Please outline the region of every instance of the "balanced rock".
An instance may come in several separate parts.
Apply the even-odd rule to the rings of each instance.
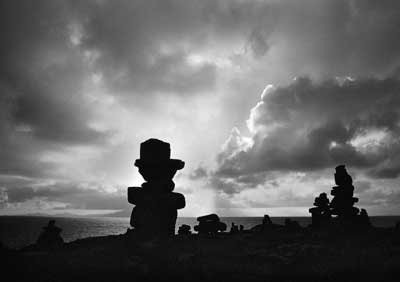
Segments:
[[[352,182],[352,177],[348,174],[344,165],[340,165],[336,167],[335,178],[335,182],[337,186],[332,188],[331,195],[334,196],[330,204],[330,209],[332,214],[336,215],[340,218],[350,218],[355,216],[359,213],[359,209],[353,206],[357,201],[358,203],[358,198],[353,197],[354,189]]]
[[[128,202],[135,205],[132,211],[130,223],[134,228],[135,232],[148,237],[163,237],[175,235],[175,227],[177,216],[177,210],[185,207],[185,199],[182,194],[171,192],[175,189],[175,184],[172,180],[177,171],[184,167],[184,162],[180,160],[170,158],[170,144],[157,139],[150,139],[140,144],[140,159],[135,160],[135,164],[146,182],[139,187],[128,187]]]
[[[326,193],[322,193],[317,197],[315,198],[314,205],[315,207],[309,209],[309,211],[312,215],[312,226],[317,227],[329,224],[331,218],[331,214],[329,204],[329,200]]]
[[[181,235],[190,235],[191,233],[191,226],[190,226],[186,224],[182,224],[179,228],[178,230],[178,234]]]
[[[227,225],[225,223],[221,222],[217,214],[212,214],[208,215],[207,215],[199,217],[196,219],[200,222],[199,223],[198,225],[194,226],[194,230],[198,232],[200,234],[205,234],[214,235],[218,233],[218,232],[222,232],[226,230],[227,229]]]
[[[312,226],[322,226],[335,222],[347,227],[367,227],[371,225],[368,215],[365,209],[361,209],[361,211],[353,205],[358,202],[358,198],[354,197],[354,189],[352,177],[348,174],[344,165],[340,165],[335,168],[336,171],[334,175],[335,183],[337,186],[332,187],[331,194],[334,197],[330,203],[326,193],[322,193],[317,197],[315,198],[314,205],[315,207],[309,209],[309,211],[312,215]]]

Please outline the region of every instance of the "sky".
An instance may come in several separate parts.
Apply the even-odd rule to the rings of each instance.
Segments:
[[[171,143],[172,157],[185,161],[185,168],[175,176],[176,191],[185,194],[187,207],[179,211],[179,216],[197,216],[213,212],[223,216],[306,216],[316,196],[323,192],[329,194],[334,182],[334,167],[343,163],[353,178],[358,207],[367,209],[370,215],[400,215],[400,1],[348,0],[344,1],[316,0],[160,0],[92,1],[32,0],[16,1],[6,0],[0,2],[0,26],[2,41],[0,50],[0,215],[41,213],[90,215],[116,212],[122,216],[129,216],[133,206],[127,202],[127,187],[140,185],[144,182],[133,163],[139,157],[140,143],[152,137]]]

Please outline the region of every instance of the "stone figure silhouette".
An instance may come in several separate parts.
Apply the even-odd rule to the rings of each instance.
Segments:
[[[175,234],[175,227],[177,216],[177,210],[185,207],[185,198],[182,194],[173,192],[175,185],[172,179],[178,170],[184,168],[184,162],[180,160],[170,158],[171,151],[170,144],[157,139],[148,139],[140,145],[140,159],[135,160],[135,165],[146,182],[139,187],[128,187],[128,202],[135,205],[132,211],[130,223],[136,233],[148,237],[167,237]]]
[[[330,223],[331,215],[331,213],[329,205],[329,200],[326,193],[322,193],[317,197],[315,198],[314,205],[315,207],[309,209],[309,211],[312,215],[312,226],[317,227],[325,225]]]
[[[194,226],[194,230],[198,232],[199,234],[203,234],[214,235],[227,229],[227,225],[224,223],[220,221],[220,219],[217,214],[208,214],[210,215],[201,216],[197,218],[197,219],[199,223],[198,225]]]
[[[353,205],[358,202],[358,198],[353,197],[354,191],[353,181],[351,176],[347,172],[345,165],[340,165],[335,168],[334,178],[336,186],[332,187],[331,195],[334,196],[330,204],[326,193],[322,193],[317,197],[315,198],[314,205],[315,207],[309,209],[309,211],[312,215],[312,226],[317,227],[327,225],[334,222],[335,223],[343,224],[348,227],[354,226],[361,227],[359,226],[367,227],[371,226],[368,214],[365,209],[360,209]],[[337,217],[332,217],[333,215]]]
[[[354,189],[352,178],[346,171],[345,165],[340,165],[335,168],[336,170],[334,177],[335,177],[335,182],[337,186],[332,188],[331,195],[334,196],[330,204],[331,213],[338,216],[341,219],[349,219],[355,216],[359,213],[359,209],[353,206],[357,201],[358,203],[358,198],[353,197]]]
[[[53,250],[59,248],[63,245],[64,242],[60,234],[62,230],[62,229],[56,226],[55,225],[55,220],[50,220],[47,226],[43,227],[42,233],[39,236],[37,240],[36,245],[41,249]]]
[[[191,226],[190,226],[186,224],[182,224],[178,229],[178,234],[181,235],[190,235],[192,233],[191,230]]]

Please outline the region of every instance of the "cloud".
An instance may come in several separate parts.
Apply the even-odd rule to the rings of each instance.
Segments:
[[[6,1],[1,4],[0,28],[4,44],[0,48],[0,108],[1,112],[0,125],[0,157],[2,161],[0,168],[0,174],[42,177],[56,165],[41,160],[43,154],[49,152],[62,151],[71,146],[83,146],[105,144],[112,134],[110,130],[98,130],[90,125],[94,118],[91,100],[87,98],[85,91],[87,82],[91,76],[91,72],[87,66],[83,55],[75,49],[71,43],[69,29],[72,13],[67,2],[61,1],[56,4],[50,1],[44,1],[40,3],[33,1],[16,2]]]
[[[17,192],[30,197],[29,181],[14,185],[4,182],[4,177],[21,177],[42,185],[68,182],[79,187],[76,183],[96,182],[95,189],[101,189],[102,183],[117,184],[139,181],[140,177],[132,176],[131,161],[137,155],[139,142],[154,136],[169,140],[191,170],[194,162],[204,163],[203,168],[181,177],[221,187],[219,191],[233,196],[250,187],[255,191],[265,186],[271,191],[282,184],[277,177],[286,177],[285,173],[293,171],[317,171],[343,161],[375,178],[395,178],[399,175],[398,148],[398,113],[395,109],[397,98],[396,79],[385,79],[390,75],[396,76],[400,66],[399,2],[345,1],[252,1],[198,0],[69,1],[2,1],[0,5],[0,27],[3,43],[0,48],[0,186],[9,189],[25,189]],[[100,194],[92,196],[96,203],[82,202],[78,196],[84,192],[63,187],[72,193],[51,196],[51,192],[32,186],[34,197],[51,201],[61,198],[66,202],[80,206],[103,206]],[[203,169],[211,166],[211,160],[228,133],[236,125],[217,159],[217,168],[214,172]],[[258,94],[268,82],[282,87],[267,89],[263,98],[259,101]],[[299,79],[287,87],[293,76],[305,76],[311,79]],[[247,129],[244,122],[253,106]],[[337,77],[350,77],[339,81],[325,81]],[[356,77],[374,77],[369,80]]]
[[[268,44],[266,41],[265,37],[260,30],[261,29],[254,29],[250,35],[248,39],[248,44],[255,58],[257,58],[261,57],[265,55],[269,48]]]
[[[332,80],[314,84],[309,78],[298,78],[289,85],[280,87],[267,86],[261,97],[261,101],[252,109],[247,123],[252,137],[243,137],[237,130],[233,130],[224,147],[217,157],[217,168],[213,175],[237,184],[244,178],[260,179],[258,183],[263,183],[264,179],[256,177],[264,172],[277,172],[315,171],[331,168],[343,163],[350,167],[364,169],[373,177],[393,178],[400,174],[397,157],[399,151],[400,127],[399,103],[400,81],[395,79],[348,79],[344,81]]]
[[[33,187],[27,186],[23,187],[13,186],[3,189],[2,196],[2,202],[3,208],[9,208],[16,205],[24,205],[24,203],[37,202],[43,202],[63,204],[64,207],[79,209],[109,210],[128,209],[130,205],[127,202],[126,190],[120,189],[109,191],[105,190],[104,187],[100,187],[96,184],[84,183],[74,183],[57,183],[49,185],[44,185],[37,187]]]
[[[184,95],[191,95],[195,93],[212,89],[216,81],[216,65],[211,62],[190,62],[189,51],[195,49],[197,44],[202,44],[198,28],[195,23],[200,20],[196,13],[197,8],[203,9],[203,4],[183,1],[171,1],[167,3],[156,1],[123,1],[117,2],[103,1],[101,2],[92,2],[77,5],[79,10],[84,12],[84,16],[76,21],[81,27],[82,36],[79,41],[80,48],[94,54],[93,66],[96,72],[101,73],[107,87],[112,91],[126,95],[126,92],[134,92],[136,96],[145,95],[151,93],[168,93]]]
[[[207,177],[208,173],[207,169],[201,166],[199,166],[193,170],[189,176],[189,178],[194,180],[199,179],[201,179]]]
[[[222,74],[218,62],[235,54],[254,57],[255,61],[247,60],[251,70],[264,71],[276,79],[282,79],[282,71],[286,80],[293,75],[308,75],[319,78],[350,75],[386,75],[397,67],[400,62],[398,51],[400,44],[397,27],[399,23],[398,3],[393,1],[388,5],[376,5],[368,1],[308,1],[301,3],[294,1],[194,1],[173,0],[165,2],[136,0],[138,1],[96,1],[76,4],[72,5],[76,11],[75,21],[79,28],[78,44],[83,51],[92,54],[94,71],[102,74],[106,87],[126,99],[152,93],[165,93],[189,96],[201,92],[214,90],[218,84],[218,79]],[[390,44],[381,44],[390,38]]]

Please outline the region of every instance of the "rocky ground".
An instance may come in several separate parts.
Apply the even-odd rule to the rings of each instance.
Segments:
[[[52,251],[37,250],[32,246],[19,250],[8,250],[3,248],[1,252],[3,277],[8,277],[8,281],[161,281],[297,281],[400,281],[400,231],[395,229],[379,229],[375,228],[350,232],[335,228],[319,231],[309,229],[289,230],[278,228],[261,232],[230,234],[220,234],[214,237],[194,235],[175,237],[165,241],[140,241],[131,234],[81,239],[64,245],[61,249]]]

